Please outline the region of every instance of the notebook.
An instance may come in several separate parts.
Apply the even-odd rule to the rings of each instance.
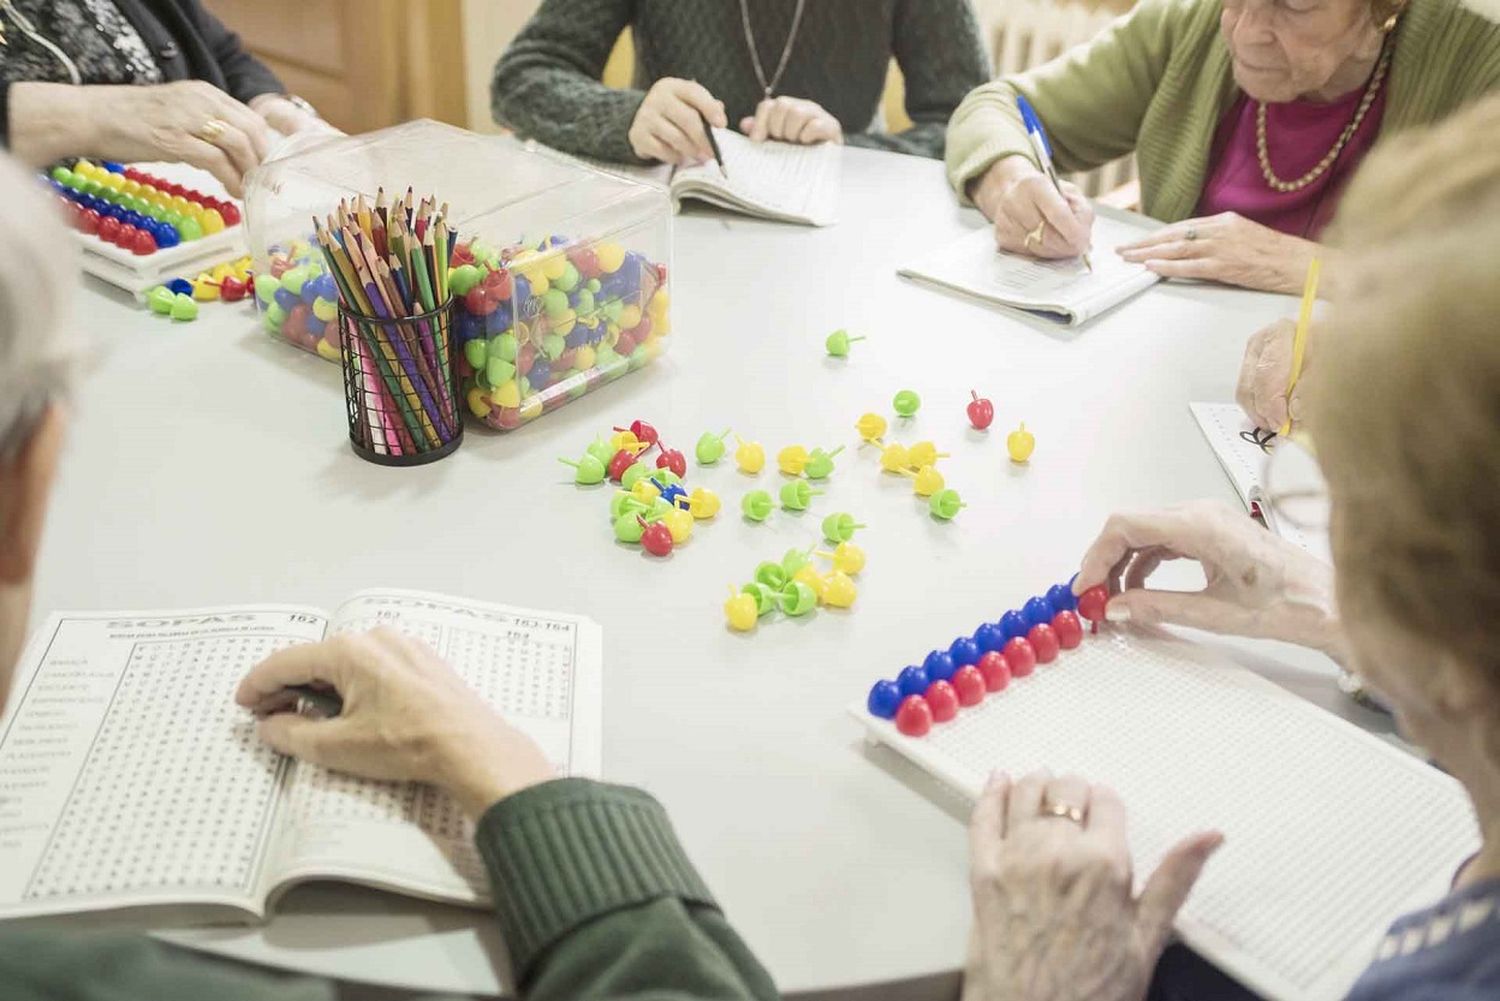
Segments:
[[[1108,626],[1082,644],[919,738],[908,738],[858,704],[849,707],[874,741],[890,746],[971,800],[976,798],[992,768],[1017,776],[1048,766],[1054,774],[1075,773],[1116,788],[1126,804],[1137,889],[1172,844],[1197,831],[1221,829],[1226,841],[1207,866],[1175,924],[1185,942],[1250,988],[1283,1001],[1340,1000],[1373,956],[1392,920],[1443,897],[1458,867],[1480,844],[1472,809],[1458,782],[1408,753],[1184,639]]]
[[[1161,225],[1149,219],[1100,207],[1094,224],[1090,272],[1081,259],[1039,260],[1023,255],[997,251],[991,228],[978,229],[915,263],[898,269],[898,275],[954,291],[994,305],[1020,310],[1075,326],[1085,323],[1155,285],[1161,278],[1141,265],[1127,262],[1114,253],[1116,247],[1133,241]]]
[[[386,625],[426,641],[491,705],[537,742],[562,774],[596,776],[601,756],[601,632],[586,618],[404,591],[373,590],[356,593],[329,615],[317,609],[265,605],[156,612],[55,613],[33,638],[20,665],[0,734],[0,858],[0,918],[168,905],[191,921],[246,921],[265,918],[282,892],[304,880],[341,880],[417,897],[479,907],[490,903],[486,873],[472,843],[472,825],[449,797],[426,785],[359,779],[281,757],[258,741],[250,714],[232,701],[235,688],[248,669],[275,650],[342,632]]]
[[[739,133],[724,129],[713,129],[727,170],[727,178],[714,160],[700,166],[675,168],[668,165],[643,166],[609,163],[588,158],[572,157],[595,168],[621,176],[666,186],[677,210],[684,200],[694,199],[747,215],[778,221],[818,226],[836,224],[841,190],[841,162],[838,144],[801,145],[774,141],[753,142]]]
[[[1260,481],[1266,458],[1284,441],[1279,437],[1271,437],[1263,447],[1255,440],[1257,428],[1237,404],[1190,403],[1190,409],[1203,434],[1246,507],[1260,518],[1267,528],[1326,562],[1331,562],[1330,543],[1326,532],[1302,528],[1280,517],[1264,495]],[[1266,440],[1263,432],[1258,438]]]

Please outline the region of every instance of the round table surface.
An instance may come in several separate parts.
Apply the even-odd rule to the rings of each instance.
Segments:
[[[357,588],[391,585],[589,615],[604,627],[604,777],[646,788],[665,804],[685,845],[732,921],[786,992],[866,988],[946,974],[961,965],[969,924],[964,808],[915,769],[866,746],[845,708],[882,677],[1070,575],[1108,513],[1208,496],[1239,503],[1188,411],[1188,402],[1230,400],[1246,336],[1295,307],[1287,298],[1205,286],[1163,284],[1077,331],[1013,315],[899,279],[895,269],[983,224],[977,212],[956,206],[938,161],[846,149],[839,225],[821,230],[689,208],[675,220],[672,347],[661,361],[509,434],[472,429],[457,454],[425,468],[387,469],[360,461],[347,446],[339,368],[268,338],[246,306],[206,305],[197,323],[173,325],[92,280],[80,293],[76,319],[96,338],[96,366],[81,391],[44,544],[32,625],[53,609],[141,609],[290,601],[331,607]],[[111,921],[248,962],[391,986],[485,994],[506,990],[508,961],[487,915],[329,883],[294,889],[263,926],[168,931],[154,914]],[[743,492],[778,485],[774,468],[752,481],[727,462],[688,474],[724,497],[725,511],[664,563],[612,542],[602,489],[574,488],[555,456],[576,456],[598,431],[646,418],[677,448],[727,426],[768,448],[848,445],[826,494],[801,516],[778,512],[758,526],[736,517]],[[871,526],[858,537],[870,557],[853,610],[766,623],[749,635],[727,631],[720,606],[728,583],[748,579],[757,562],[816,540],[822,514],[847,509]],[[891,397],[906,387],[922,394],[922,410],[892,437],[933,440],[952,453],[942,470],[969,506],[951,523],[933,520],[905,480],[879,473],[873,448],[856,448],[855,419],[866,410],[891,415]],[[1233,658],[1344,715],[1371,722],[1334,692],[1329,661],[1271,643],[1225,643]],[[971,387],[994,401],[997,417],[987,434],[969,430],[964,412]],[[1037,440],[1027,466],[1008,463],[1004,436],[1023,419]],[[836,327],[867,336],[845,360],[825,356],[823,338]]]

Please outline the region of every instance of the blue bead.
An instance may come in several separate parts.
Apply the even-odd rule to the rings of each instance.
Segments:
[[[513,278],[513,300],[522,303],[529,301],[532,297],[531,285],[528,279],[517,273]]]
[[[931,681],[949,680],[957,669],[952,657],[947,651],[935,650],[928,654],[923,665],[925,672]]]
[[[1022,616],[1029,627],[1049,623],[1055,614],[1050,603],[1044,597],[1038,596],[1030,599],[1026,602],[1022,610]]]
[[[1072,592],[1071,584],[1057,584],[1049,589],[1046,596],[1053,609],[1055,614],[1062,611],[1072,611],[1076,609],[1077,601]]]
[[[159,227],[159,234],[154,234],[159,248],[168,248],[177,246],[181,241],[175,229],[162,223]]]
[[[533,386],[539,388],[545,387],[549,382],[552,376],[550,365],[547,361],[541,358],[537,358],[527,376]]]
[[[977,628],[973,638],[981,654],[1001,650],[1006,641],[1006,637],[1003,630],[998,624],[990,623],[985,623]]]
[[[981,652],[978,645],[974,639],[968,636],[961,636],[953,641],[949,649],[949,653],[956,667],[971,665],[977,662]]]
[[[908,666],[901,671],[897,678],[897,685],[902,696],[921,695],[926,691],[930,683],[929,676],[923,667],[915,666]]]
[[[275,295],[275,301],[282,306],[283,309],[289,311],[300,303],[300,298],[295,294],[283,287],[276,290]]]
[[[1017,637],[1024,637],[1029,627],[1019,610],[1009,610],[1000,619],[999,626],[1007,642]]]
[[[884,678],[873,685],[867,698],[867,708],[872,715],[885,719],[893,719],[904,695],[896,682]]]
[[[484,334],[484,318],[470,313],[461,308],[455,314],[456,318],[455,331],[460,342],[466,342]],[[463,302],[460,297],[459,302]]]
[[[492,335],[503,333],[512,326],[513,310],[510,302],[503,302],[485,318],[487,331]]]
[[[167,287],[175,294],[191,295],[193,291],[193,286],[191,282],[182,278],[176,278],[167,283]]]
[[[304,303],[310,306],[319,298],[321,287],[317,281],[313,280],[304,283],[300,297]]]
[[[119,206],[111,204],[107,204],[106,214],[110,217],[122,222],[124,221],[127,210]]]
[[[108,171],[112,173],[121,174],[125,173],[125,168],[121,163],[110,161],[103,161],[102,166]]]

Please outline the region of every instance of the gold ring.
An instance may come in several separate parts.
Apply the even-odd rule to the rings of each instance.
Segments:
[[[1042,817],[1053,817],[1066,819],[1080,826],[1084,825],[1084,811],[1078,807],[1066,804],[1056,803],[1044,805],[1041,812]]]
[[[1042,240],[1045,232],[1046,222],[1044,218],[1032,231],[1027,233],[1023,245],[1028,248],[1034,243],[1040,246]]]
[[[220,119],[214,118],[204,123],[197,133],[198,137],[209,143],[215,143],[228,129],[227,123]]]

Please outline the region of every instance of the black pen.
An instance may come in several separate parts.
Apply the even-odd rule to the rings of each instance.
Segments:
[[[727,181],[727,172],[719,145],[708,121],[700,110],[699,114],[715,160],[723,176]]]

